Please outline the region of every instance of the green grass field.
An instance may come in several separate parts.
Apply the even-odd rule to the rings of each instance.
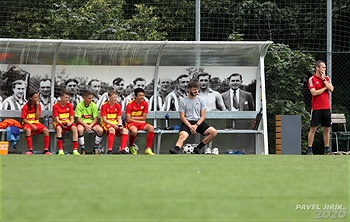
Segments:
[[[317,218],[335,217],[324,221],[350,221],[349,180],[349,156],[305,156],[247,155],[243,156],[227,155],[214,156],[196,155],[180,155],[174,156],[166,155],[146,156],[118,155],[52,156],[36,155],[32,156],[18,155],[0,156],[2,169],[1,174],[1,221],[125,221],[321,221]],[[307,209],[296,210],[297,206],[322,208],[330,204],[344,205],[333,213]]]

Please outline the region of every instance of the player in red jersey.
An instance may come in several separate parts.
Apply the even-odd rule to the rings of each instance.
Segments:
[[[108,142],[108,149],[107,154],[112,154],[112,150],[115,136],[121,136],[121,139],[119,151],[122,154],[127,154],[129,153],[128,149],[125,149],[127,144],[128,138],[128,130],[123,127],[122,120],[122,110],[121,105],[116,102],[118,97],[116,91],[110,90],[108,93],[108,101],[103,104],[101,108],[100,114],[101,120],[101,125],[104,130],[108,136],[107,138]]]
[[[146,118],[148,111],[148,103],[144,99],[145,93],[142,88],[136,88],[134,91],[135,99],[128,103],[126,109],[126,115],[127,127],[131,133],[130,136],[129,146],[131,154],[137,155],[137,151],[136,151],[134,146],[134,142],[136,138],[138,130],[144,130],[148,131],[146,139],[146,145],[145,154],[150,155],[154,155],[151,148],[152,146],[154,135],[154,126],[146,122]]]
[[[48,151],[50,142],[49,132],[47,128],[41,123],[39,121],[42,112],[38,93],[32,90],[28,91],[29,101],[23,106],[21,115],[23,128],[25,130],[26,136],[26,140],[28,148],[27,155],[32,155],[33,153],[32,136],[38,134],[44,134],[44,149],[43,154],[50,155],[52,155],[52,153]]]
[[[320,123],[323,128],[324,154],[331,154],[331,151],[329,147],[330,139],[331,114],[330,109],[330,99],[329,92],[333,92],[334,88],[329,77],[325,75],[326,70],[326,66],[324,61],[318,60],[315,64],[315,74],[309,78],[308,83],[308,87],[312,96],[312,105],[310,126],[310,130],[308,134],[308,149],[307,154],[312,156],[313,152],[312,147],[315,135],[317,127]]]
[[[62,90],[60,93],[60,101],[56,103],[53,107],[54,127],[56,131],[57,144],[59,151],[58,155],[64,155],[63,147],[62,134],[68,131],[72,131],[73,141],[73,155],[80,155],[80,154],[77,149],[78,149],[78,133],[76,125],[74,122],[74,109],[71,103],[69,103],[70,97],[69,92],[66,90]]]

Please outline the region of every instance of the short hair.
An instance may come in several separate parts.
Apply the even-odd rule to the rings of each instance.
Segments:
[[[91,91],[87,90],[83,92],[83,97],[87,97],[88,96],[93,95],[93,93]]]
[[[188,84],[188,88],[190,89],[191,88],[198,88],[198,83],[194,81],[190,81]]]
[[[125,79],[118,77],[116,78],[112,81],[113,86],[114,85],[120,83],[121,81],[125,81],[123,80]]]
[[[25,86],[25,81],[20,79],[15,81],[12,83],[12,89],[15,89],[15,86],[19,84],[24,84]]]
[[[136,78],[133,82],[135,86],[136,84],[136,82],[141,81],[145,81],[146,83],[146,80],[144,78],[140,77]]]
[[[209,79],[211,79],[211,75],[209,73],[205,72],[201,72],[201,74],[200,72],[197,76],[198,81],[200,77],[205,76],[209,76]]]
[[[177,77],[176,81],[180,81],[178,80],[186,77],[189,77],[187,78],[191,77],[187,74],[182,74],[178,77]]]
[[[238,73],[233,73],[228,77],[228,81],[229,80],[232,78],[230,77],[239,76],[241,81],[242,81],[242,75]]]
[[[96,79],[92,79],[88,82],[88,86],[91,86],[91,83],[94,82],[100,82],[100,80]]]
[[[65,86],[69,85],[68,84],[68,83],[73,82],[74,82],[78,85],[79,84],[78,80],[71,78],[65,81]]]
[[[158,81],[158,85],[159,84],[163,81],[165,80],[169,80],[171,83],[171,78],[166,76],[164,77],[160,77]]]
[[[109,90],[108,92],[108,96],[117,95],[118,95],[116,91],[114,90]]]
[[[62,89],[60,92],[59,97],[60,95],[60,97],[65,95],[65,94],[70,96],[70,94],[66,89]]]
[[[141,93],[145,93],[144,89],[140,88],[136,88],[135,90],[134,88],[134,95],[136,96],[139,94],[137,93],[143,92]]]
[[[39,86],[41,82],[42,82],[50,81],[51,84],[51,79],[47,78],[43,78],[45,79],[41,79],[39,82]]]
[[[316,67],[320,67],[321,63],[325,63],[324,64],[326,63],[322,60],[317,60],[315,63],[315,70],[316,68]]]

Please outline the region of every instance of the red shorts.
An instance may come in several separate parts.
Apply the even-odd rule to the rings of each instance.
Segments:
[[[62,132],[65,133],[63,132],[71,131],[71,127],[73,126],[77,126],[75,125],[77,124],[73,123],[69,126],[62,127],[61,125],[60,125],[62,128]],[[58,124],[55,126],[55,130],[57,130],[57,126],[60,124]]]
[[[96,126],[97,125],[99,124],[97,123],[95,123],[92,127],[92,128]],[[82,126],[85,128],[82,124],[78,123],[77,122],[77,126],[81,125]]]
[[[138,123],[132,122],[127,124],[127,128],[130,129],[131,126],[135,126],[138,130],[143,130],[148,123]]]
[[[36,129],[38,130],[34,131],[29,124],[24,124],[23,127],[24,131],[26,129],[31,129],[31,135],[41,134],[42,132],[46,127],[41,123],[33,123],[32,125],[36,126],[38,128]]]
[[[106,124],[102,127],[107,135],[109,134],[109,128],[113,128],[110,124]],[[117,129],[115,129],[115,136],[120,136],[121,134],[121,130]]]

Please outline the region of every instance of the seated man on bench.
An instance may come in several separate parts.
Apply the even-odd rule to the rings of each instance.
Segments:
[[[154,135],[154,126],[146,122],[146,118],[148,111],[148,103],[144,100],[145,94],[144,90],[141,88],[135,88],[134,93],[135,98],[127,104],[126,111],[126,115],[127,127],[130,132],[130,138],[129,145],[131,154],[137,155],[137,152],[134,146],[134,142],[136,138],[138,130],[144,130],[148,131],[146,138],[146,144],[145,155],[155,155],[151,149],[153,141]]]
[[[26,136],[26,140],[28,148],[27,155],[31,155],[35,153],[33,151],[32,136],[35,135],[40,134],[44,134],[44,149],[43,154],[49,155],[53,154],[48,150],[50,141],[50,138],[48,129],[41,123],[39,121],[40,116],[42,112],[41,107],[39,100],[39,96],[37,92],[30,90],[28,94],[29,100],[23,107],[21,116],[22,120],[23,128],[25,132]]]
[[[217,130],[213,127],[205,123],[204,121],[206,117],[206,105],[203,99],[198,96],[198,83],[191,81],[188,85],[188,95],[181,100],[179,106],[180,118],[182,122],[180,130],[178,139],[176,143],[175,148],[169,150],[169,154],[181,154],[183,153],[182,149],[181,149],[185,141],[189,136],[189,135],[199,133],[205,136],[201,142],[194,150],[194,154],[211,154],[210,148],[204,153],[204,148],[206,144],[210,143],[217,134]],[[215,154],[219,153],[212,153]]]
[[[68,131],[72,131],[73,143],[73,155],[80,155],[80,154],[77,149],[78,149],[78,134],[76,125],[74,122],[74,109],[71,103],[69,101],[70,99],[69,92],[65,89],[60,92],[60,101],[57,102],[53,107],[54,127],[56,131],[57,144],[59,151],[58,155],[64,155],[62,136],[62,134]]]

